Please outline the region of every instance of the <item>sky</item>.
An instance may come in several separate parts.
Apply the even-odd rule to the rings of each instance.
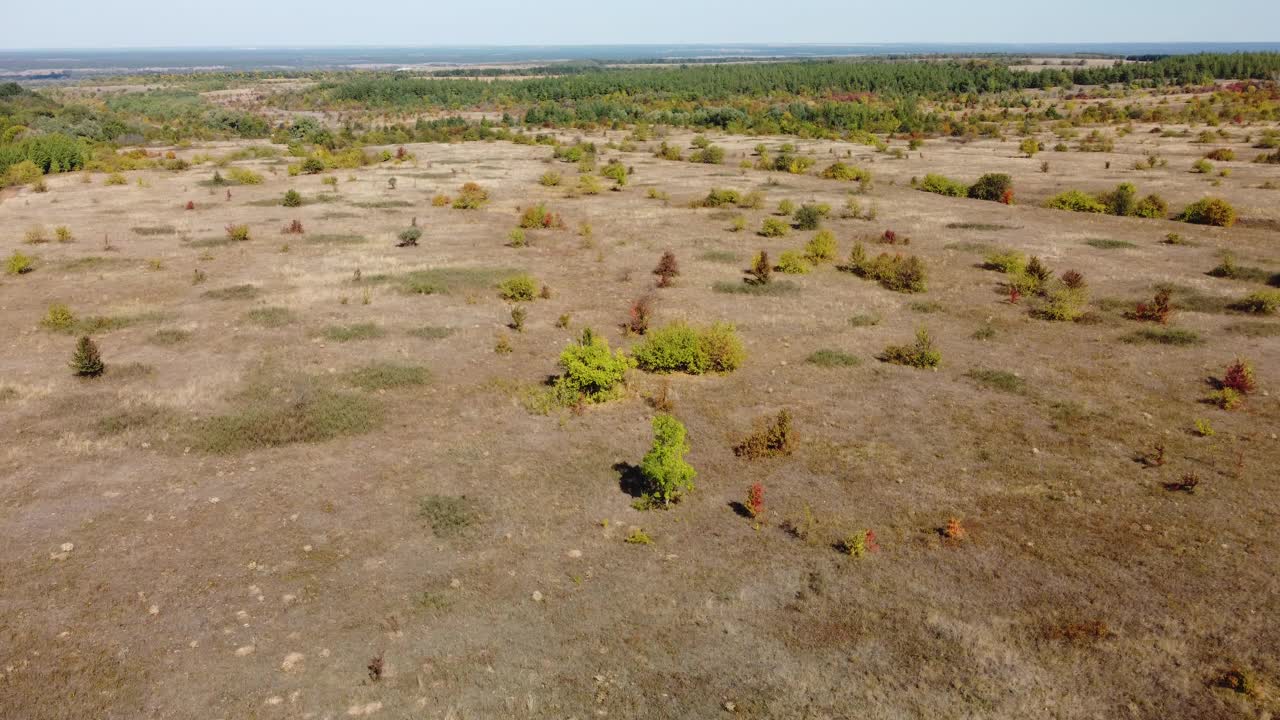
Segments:
[[[5,0],[0,22],[0,50],[39,48],[79,48],[339,45],[386,46],[696,43],[1059,42],[1280,41],[1280,3],[1275,0],[1021,0],[1016,4],[991,0],[877,0],[791,0],[765,3],[758,0],[473,0],[198,0]]]

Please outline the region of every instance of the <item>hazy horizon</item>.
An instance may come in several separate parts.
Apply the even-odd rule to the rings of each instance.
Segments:
[[[77,49],[131,49],[213,47],[464,47],[471,46],[705,44],[776,43],[784,44],[979,43],[1032,43],[1185,42],[1204,41],[1203,33],[1211,27],[1215,36],[1210,42],[1272,42],[1280,22],[1280,4],[1264,6],[1250,0],[1225,0],[1211,5],[1184,0],[1146,1],[1119,4],[1102,0],[1080,0],[1068,7],[1040,0],[1028,0],[1011,13],[1005,5],[962,5],[927,1],[907,6],[887,6],[862,1],[800,0],[773,14],[723,0],[692,4],[670,0],[653,0],[642,9],[603,6],[578,0],[548,0],[535,4],[511,0],[492,0],[478,18],[475,6],[397,0],[367,0],[356,14],[334,0],[282,0],[267,5],[252,0],[225,0],[216,4],[189,5],[158,0],[124,0],[108,5],[54,0],[44,4],[18,4],[7,12],[6,50]],[[185,42],[198,27],[199,43]]]

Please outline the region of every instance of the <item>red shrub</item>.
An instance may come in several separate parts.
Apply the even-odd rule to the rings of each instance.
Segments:
[[[1152,303],[1138,302],[1135,309],[1130,315],[1131,319],[1142,321],[1151,321],[1166,324],[1173,310],[1170,300],[1170,292],[1162,287],[1157,293]]]
[[[626,328],[629,332],[641,335],[647,332],[652,311],[652,298],[647,295],[640,298],[633,303],[629,312],[629,319]]]
[[[659,277],[658,287],[667,287],[671,285],[674,277],[680,274],[676,257],[672,251],[668,250],[661,256],[659,263],[652,272]]]
[[[1251,364],[1246,360],[1237,358],[1232,364],[1227,367],[1222,383],[1222,387],[1232,389],[1242,394],[1247,394],[1256,389],[1256,381]]]
[[[748,512],[753,518],[760,517],[764,511],[764,489],[761,483],[755,483],[749,489],[747,500],[745,506]]]
[[[189,200],[185,205],[185,209],[190,211],[195,209],[195,205],[194,202]]]

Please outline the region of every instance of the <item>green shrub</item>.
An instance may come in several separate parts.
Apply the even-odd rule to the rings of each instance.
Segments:
[[[1152,219],[1165,218],[1168,213],[1168,204],[1160,195],[1152,193],[1141,200],[1135,205],[1131,214],[1136,217]]]
[[[826,218],[830,212],[830,207],[825,204],[803,204],[794,214],[794,224],[795,228],[802,231],[815,230],[820,226],[822,220]]]
[[[615,188],[620,188],[626,185],[628,181],[628,175],[627,168],[619,162],[612,161],[601,170],[601,175],[607,178],[612,179],[615,183]]]
[[[871,179],[871,173],[865,169],[839,162],[835,162],[823,170],[820,174],[822,178],[844,181],[853,181],[866,182]]]
[[[892,254],[882,253],[874,259],[868,259],[861,243],[856,243],[850,257],[848,264],[841,268],[865,279],[875,280],[887,289],[899,292],[910,293],[924,292],[926,288],[926,271],[923,261],[913,255]]]
[[[1047,201],[1045,206],[1049,208],[1076,212],[1105,213],[1109,210],[1106,205],[1093,196],[1078,190],[1068,190],[1054,196]]]
[[[785,274],[805,274],[809,272],[811,268],[807,262],[805,256],[796,251],[784,251],[780,256],[775,269]]]
[[[1109,214],[1119,216],[1128,216],[1133,214],[1137,203],[1137,189],[1132,183],[1122,183],[1113,190],[1098,197],[1099,201],[1105,205]]]
[[[645,499],[651,504],[669,505],[694,489],[693,481],[697,473],[683,458],[690,450],[685,427],[673,417],[665,413],[656,415],[652,422],[654,441],[652,447],[642,460],[639,473],[645,482]]]
[[[512,302],[522,302],[533,301],[537,295],[538,289],[536,281],[529,274],[521,274],[506,279],[499,283],[498,288],[500,296],[505,300]]]
[[[1227,162],[1235,159],[1235,151],[1229,148],[1219,148],[1209,152],[1205,156],[1206,159],[1220,162]]]
[[[784,221],[777,218],[770,217],[764,219],[758,234],[764,237],[781,237],[787,235],[790,230],[790,226]]]
[[[290,189],[285,193],[281,204],[285,207],[300,207],[303,203],[302,195],[294,189]]]
[[[62,303],[55,303],[48,308],[45,318],[41,321],[41,325],[48,329],[59,331],[69,331],[74,327],[76,322],[73,314],[69,307]]]
[[[1087,288],[1071,288],[1064,285],[1059,285],[1048,291],[1044,302],[1038,310],[1038,315],[1046,320],[1072,322],[1078,320],[1084,315],[1088,297]]]
[[[1213,170],[1213,165],[1207,160],[1202,158],[1195,161],[1192,166],[1191,172],[1201,174],[1210,174]]]
[[[453,200],[452,207],[456,209],[472,210],[480,208],[488,202],[489,198],[488,192],[479,185],[473,182],[468,182],[462,186],[458,196]]]
[[[321,158],[314,156],[309,156],[303,160],[300,170],[304,174],[313,175],[323,173],[326,169],[325,163]]]
[[[246,168],[236,167],[228,169],[228,175],[232,183],[243,185],[255,185],[262,184],[264,180],[263,176]]]
[[[34,268],[34,262],[32,258],[17,251],[14,251],[7,260],[6,268],[6,272],[11,275],[19,275],[31,272]]]
[[[991,253],[985,257],[983,267],[987,269],[997,271],[1011,275],[1017,275],[1022,273],[1026,265],[1026,258],[1019,252],[1010,250]]]
[[[226,235],[229,240],[238,242],[242,242],[250,240],[250,229],[248,225],[244,224],[228,224],[225,229]]]
[[[1216,198],[1205,198],[1191,204],[1178,216],[1178,220],[1189,223],[1223,227],[1230,227],[1236,222],[1236,211],[1229,203],[1224,200]]]
[[[732,189],[721,189],[713,188],[709,192],[706,198],[701,202],[701,206],[711,208],[719,207],[727,205],[737,205],[742,202],[742,196],[739,191]]]
[[[833,261],[836,257],[837,249],[836,239],[833,233],[827,230],[821,230],[805,244],[804,256],[810,263],[817,264]]]
[[[554,171],[545,171],[539,179],[540,184],[544,186],[551,187],[559,186],[562,181],[562,177],[561,173]]]
[[[969,187],[963,183],[938,174],[926,174],[916,187],[920,190],[951,197],[968,197]]]
[[[916,332],[916,341],[910,345],[893,345],[886,347],[879,359],[886,362],[924,369],[935,368],[941,363],[941,353],[934,346],[933,341],[927,329],[921,327]]]
[[[1232,307],[1238,310],[1259,314],[1275,314],[1280,308],[1280,290],[1261,290],[1250,294]]]
[[[691,154],[689,158],[690,162],[708,164],[723,164],[725,156],[725,150],[720,146],[710,145]]]
[[[621,390],[626,371],[635,365],[634,361],[627,357],[623,351],[612,352],[607,340],[596,335],[588,328],[583,331],[580,341],[565,348],[560,355],[559,364],[564,373],[555,381],[555,395],[560,404],[573,404],[580,399],[595,403],[602,402],[616,397]]]
[[[796,208],[794,202],[788,199],[782,199],[777,206],[776,214],[783,216],[790,216],[795,212]]]
[[[1000,173],[990,173],[982,176],[968,189],[967,194],[969,198],[990,201],[1008,203],[1012,201],[1013,193],[1012,179],[1009,175]]]
[[[792,419],[789,411],[783,409],[771,421],[768,417],[756,420],[756,430],[733,448],[736,456],[750,459],[785,456],[792,454],[798,441],[792,426]]]
[[[127,178],[122,174],[118,172],[112,172],[104,179],[104,184],[108,186],[123,186],[128,184]]]
[[[657,373],[680,372],[697,375],[712,372],[728,372],[738,369],[745,357],[745,351],[741,340],[732,325],[718,323],[704,330],[700,330],[679,321],[648,333],[643,342],[634,348],[633,353],[637,366],[643,370]]]

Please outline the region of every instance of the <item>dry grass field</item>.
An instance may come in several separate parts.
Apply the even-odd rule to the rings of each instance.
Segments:
[[[1280,319],[1234,305],[1280,278],[1280,190],[1280,166],[1256,164],[1238,129],[1229,178],[1188,172],[1206,147],[1139,126],[1110,152],[1018,154],[1017,141],[930,142],[898,159],[853,143],[718,136],[729,157],[721,166],[655,159],[651,141],[628,153],[602,148],[623,133],[582,137],[634,169],[625,188],[569,198],[576,167],[551,159],[551,148],[500,143],[409,144],[412,161],[289,178],[282,158],[234,162],[264,176],[260,185],[210,186],[214,166],[126,173],[126,185],[107,186],[105,174],[50,176],[46,193],[8,190],[0,201],[0,250],[31,256],[34,270],[0,280],[0,717],[28,720],[63,718],[1266,718],[1280,712],[1280,492]],[[746,346],[744,364],[730,374],[660,375],[630,370],[622,398],[574,409],[545,402],[560,351],[589,327],[619,349],[642,341],[625,330],[632,302],[652,295],[652,325],[733,323]],[[1122,181],[1164,196],[1174,212],[1209,193],[1232,202],[1242,219],[1231,229],[1044,209],[1042,200],[1067,188],[1103,193]],[[760,287],[742,283],[754,252],[801,250],[814,230],[767,238],[756,233],[781,201],[828,204],[838,259]],[[687,425],[696,489],[671,509],[636,510],[628,479],[650,445],[656,404]],[[1010,249],[1086,278],[1089,314],[1079,323],[1042,320],[1030,294],[1013,303],[985,256]],[[873,186],[737,167],[756,145],[789,142],[826,165],[836,156],[871,170]],[[884,250],[918,255],[928,271],[926,292],[903,294],[839,269],[859,239],[873,256]],[[911,179],[935,172],[971,182],[987,171],[1013,175],[1016,204],[951,198],[911,189]],[[748,461],[733,451],[761,418],[790,411],[798,443],[790,456]],[[1237,356],[1251,361],[1259,387],[1232,411],[1205,401]],[[891,364],[877,358],[925,327],[942,355],[936,371]],[[544,287],[518,332],[497,283],[522,272]],[[67,367],[81,333],[98,342],[107,372],[86,380]],[[714,187],[764,193],[761,208],[690,208]],[[508,244],[523,209],[542,202],[566,227],[526,230],[527,247]],[[1175,308],[1167,326],[1126,316],[1167,285]],[[477,211],[432,205],[477,182],[491,198]],[[654,266],[671,249],[681,270],[672,287],[655,288]],[[749,519],[741,508],[753,483],[764,486],[764,513]],[[1225,250],[1247,271],[1236,279],[1210,276]],[[860,557],[848,547],[870,529],[877,544]],[[417,222],[418,246],[397,247],[397,234]],[[178,150],[180,157],[235,149],[225,143]],[[1138,171],[1133,165],[1154,151],[1169,165]],[[564,175],[561,187],[538,183],[549,169]],[[288,189],[302,194],[300,208],[280,205]],[[248,225],[248,240],[228,239],[234,224]]]

